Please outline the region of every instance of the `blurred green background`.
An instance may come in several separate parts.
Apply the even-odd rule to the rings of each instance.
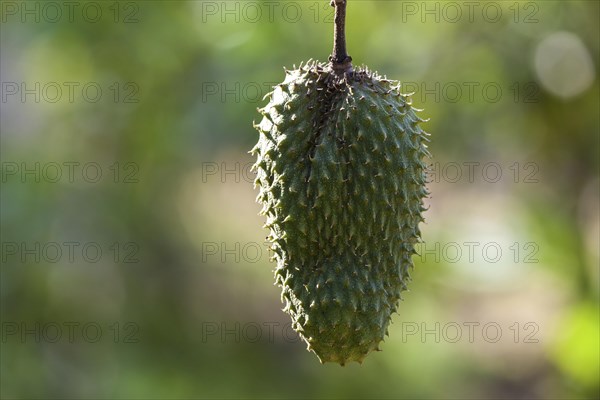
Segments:
[[[331,8],[326,1],[220,2],[202,1],[2,2],[1,49],[1,231],[2,237],[0,391],[3,398],[185,399],[200,398],[599,398],[599,387],[599,35],[600,7],[597,1],[416,2],[348,0],[348,50],[355,61],[401,82],[429,120],[424,128],[432,134],[431,198],[411,284],[383,346],[360,366],[321,365],[289,328],[273,278],[252,177],[249,150],[258,138],[252,126],[270,86],[284,78],[283,69],[311,58],[326,61],[332,42]]]

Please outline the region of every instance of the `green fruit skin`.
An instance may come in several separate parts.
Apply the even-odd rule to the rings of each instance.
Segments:
[[[424,199],[428,194],[426,187],[427,134],[419,126],[420,120],[396,81],[388,81],[362,68],[346,76],[338,76],[321,63],[309,62],[304,67],[286,72],[285,81],[274,88],[267,106],[260,110],[264,118],[257,127],[260,139],[252,151],[258,157],[254,167],[257,173],[255,184],[261,190],[256,200],[262,204],[276,265],[275,280],[282,289],[282,298],[294,328],[322,362],[336,362],[342,365],[350,361],[361,362],[370,351],[378,350],[408,279],[415,244],[419,241]]]

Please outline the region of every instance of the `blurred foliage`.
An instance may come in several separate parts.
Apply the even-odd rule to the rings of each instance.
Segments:
[[[599,80],[599,2],[590,1],[491,2],[502,11],[497,20],[481,1],[470,19],[466,2],[348,1],[348,48],[353,60],[401,81],[430,120],[425,127],[432,135],[432,196],[423,231],[425,250],[416,258],[413,279],[381,353],[370,355],[362,366],[321,365],[295,336],[281,328],[287,323],[273,280],[254,192],[244,168],[253,161],[247,153],[258,138],[251,126],[262,98],[284,75],[282,69],[312,58],[325,61],[330,51],[332,30],[328,0],[291,2],[236,2],[180,1],[94,2],[103,13],[97,22],[90,22],[79,12],[89,3],[80,1],[71,22],[65,10],[57,23],[43,13],[44,2],[3,2],[0,47],[2,95],[0,156],[3,164],[0,217],[3,248],[0,287],[2,329],[0,390],[3,398],[534,398],[597,398],[599,394]],[[106,253],[98,262],[53,262],[9,255],[5,243],[62,243],[71,241],[101,243]],[[78,88],[74,101],[33,101],[33,97],[8,96],[6,83],[25,83],[29,89],[37,82],[96,82],[104,91],[99,102],[84,101]],[[105,178],[96,183],[62,178],[58,183],[7,174],[7,166],[40,163],[98,162]],[[501,341],[435,340],[435,336],[406,335],[408,327],[497,322],[502,329]],[[78,336],[72,344],[64,337],[55,343],[8,331],[16,322],[29,328],[69,322],[100,324],[104,336],[95,344]],[[436,259],[429,251],[437,244],[470,242],[501,242],[505,255],[500,262]],[[480,162],[472,183],[464,177],[456,183],[443,174],[444,165]],[[235,250],[235,245],[260,244],[259,258],[208,253],[207,244]],[[137,263],[126,263],[122,252],[115,263],[109,244],[135,243]],[[482,178],[481,165],[501,164],[503,176],[497,183]],[[503,90],[498,101],[490,101],[482,89],[488,83]],[[534,263],[524,263],[525,243],[535,244]],[[123,183],[127,163],[136,166],[134,183]],[[459,4],[463,15],[454,23],[448,4]],[[242,328],[261,326],[259,341]],[[519,243],[520,257],[512,261],[511,243]],[[275,324],[274,339],[268,341],[266,324]],[[564,91],[576,83],[582,87],[574,95]],[[119,183],[114,183],[113,164],[118,163]],[[476,85],[472,100],[464,83]],[[113,340],[115,321],[120,323],[118,340]],[[535,341],[523,340],[536,326]],[[135,332],[124,328],[127,322],[134,322]],[[123,340],[130,333],[137,343]]]

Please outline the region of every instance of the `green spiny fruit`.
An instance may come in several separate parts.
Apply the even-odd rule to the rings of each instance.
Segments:
[[[276,283],[281,286],[285,310],[292,318],[294,328],[323,362],[362,361],[370,351],[377,349],[408,280],[414,246],[420,235],[418,224],[422,221],[423,199],[426,195],[426,166],[422,158],[427,155],[426,135],[418,125],[421,121],[396,82],[384,79],[364,69],[340,76],[323,64],[309,63],[303,67],[287,72],[285,81],[275,87],[267,106],[260,110],[264,117],[258,127],[260,138],[253,151],[256,155],[257,184],[260,188],[258,199],[262,205],[277,266],[275,272]]]
[[[330,64],[310,62],[286,73],[285,81],[273,88],[268,105],[260,110],[264,118],[257,126],[260,139],[251,152],[258,157],[254,167],[257,173],[255,185],[261,189],[257,199],[262,205],[276,266],[275,281],[282,289],[282,301],[295,329],[322,362],[361,362],[370,351],[377,350],[408,281],[415,244],[419,241],[424,199],[427,195],[426,178],[427,134],[418,126],[421,121],[407,97],[400,92],[400,83],[386,79],[364,68],[353,70],[345,50],[343,23],[345,0],[333,0],[336,7],[336,42]]]

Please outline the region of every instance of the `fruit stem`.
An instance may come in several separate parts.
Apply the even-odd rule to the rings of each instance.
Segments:
[[[337,73],[344,73],[349,72],[353,69],[351,64],[352,58],[347,54],[346,45],[345,28],[346,10],[347,0],[331,0],[331,6],[335,7],[334,28],[334,41],[332,54],[329,58],[331,68]]]

